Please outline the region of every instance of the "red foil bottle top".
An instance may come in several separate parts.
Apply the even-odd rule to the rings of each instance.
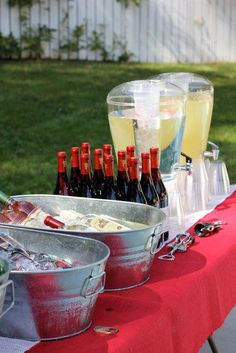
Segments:
[[[150,174],[150,154],[146,152],[142,153],[141,152],[142,164],[142,173],[145,174]]]
[[[105,154],[112,155],[112,145],[110,144],[104,144],[103,146],[103,150],[104,156]]]
[[[85,153],[81,153],[80,157],[81,165],[81,174],[84,175],[89,174],[89,165],[90,159],[89,154]]]
[[[152,169],[157,168],[159,168],[159,148],[155,147],[151,147],[153,148],[150,148],[151,162],[151,167]]]
[[[66,153],[65,151],[61,151],[57,153],[58,170],[59,173],[65,173],[66,169]]]
[[[102,162],[103,158],[102,157],[103,153],[102,149],[94,149],[94,169],[99,170],[103,169],[102,168]]]
[[[130,179],[138,179],[138,167],[139,159],[136,157],[131,157],[130,160],[130,166],[129,173]]]
[[[78,147],[72,147],[71,150],[71,166],[74,168],[79,168],[79,156],[80,148]]]
[[[126,147],[127,155],[127,166],[129,169],[130,165],[130,158],[133,157],[134,157],[135,153],[135,147],[133,144],[132,146],[128,146]]]
[[[125,171],[127,170],[126,155],[126,151],[118,151],[118,171]]]
[[[114,176],[114,169],[113,162],[114,164],[114,159],[112,155],[107,155],[105,156],[104,157],[104,168],[105,176],[107,177]]]
[[[56,219],[51,216],[47,216],[44,221],[44,224],[52,228],[59,229],[64,227],[65,225],[64,223]]]
[[[82,153],[89,154],[90,154],[90,143],[86,142],[85,142],[81,144],[81,147]]]
[[[133,157],[135,154],[135,146],[133,145],[129,146],[126,147],[127,154],[128,156]]]

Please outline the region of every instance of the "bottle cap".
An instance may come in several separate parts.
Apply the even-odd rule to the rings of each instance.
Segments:
[[[90,154],[90,143],[88,142],[83,142],[82,144],[81,142],[81,147],[82,153],[86,153]]]
[[[108,155],[112,154],[112,145],[110,144],[104,144],[103,146],[103,150],[104,154],[110,154]]]
[[[128,155],[133,156],[134,156],[135,152],[135,146],[133,145],[129,146],[127,146],[126,149]]]

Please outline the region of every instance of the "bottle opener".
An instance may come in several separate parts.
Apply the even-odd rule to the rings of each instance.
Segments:
[[[194,230],[197,236],[201,237],[205,237],[209,235],[213,232],[219,229],[223,224],[227,224],[226,222],[222,221],[215,221],[217,222],[205,223],[199,223],[195,225]]]

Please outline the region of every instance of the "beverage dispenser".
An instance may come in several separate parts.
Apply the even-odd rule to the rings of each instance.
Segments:
[[[192,158],[193,170],[192,178],[193,176],[191,202],[189,203],[189,211],[192,212],[201,210],[206,208],[208,203],[208,178],[204,161],[204,154],[207,148],[208,138],[212,115],[213,105],[213,93],[214,91],[212,83],[206,78],[194,73],[166,73],[155,76],[155,79],[175,84],[182,88],[185,92],[187,96],[186,105],[186,119],[181,151]],[[180,175],[181,190],[186,189],[184,184],[182,183],[187,181]],[[185,195],[186,198],[191,196]]]
[[[108,116],[111,133],[116,154],[120,150],[125,150],[127,145],[135,145],[139,159],[141,160],[141,153],[149,151],[150,147],[158,147],[162,151],[161,166],[162,177],[166,180],[175,178],[175,166],[178,165],[184,127],[185,117],[185,95],[182,89],[171,84],[155,80],[141,80],[139,81],[132,81],[124,83],[112,89],[107,96],[108,112]]]

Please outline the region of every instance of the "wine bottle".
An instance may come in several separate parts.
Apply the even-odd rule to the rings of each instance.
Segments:
[[[141,153],[142,163],[142,168],[141,181],[140,183],[145,197],[148,204],[152,206],[159,207],[159,198],[156,191],[151,178],[150,175],[150,154],[148,153]]]
[[[108,155],[112,155],[112,145],[110,144],[104,144],[103,147],[103,156]]]
[[[103,197],[102,196],[102,187],[104,183],[103,161],[102,154],[103,156],[103,152],[102,149],[94,149],[94,166],[93,181],[93,185],[96,193],[96,197],[99,198]]]
[[[126,147],[127,157],[127,166],[128,174],[130,177],[130,158],[135,156],[135,146],[133,145],[129,146]]]
[[[40,208],[30,202],[26,201],[18,201],[11,197],[0,191],[0,218],[2,223],[20,224],[22,225],[40,227],[44,222],[44,221],[48,215]],[[8,221],[4,222],[5,217]],[[53,217],[50,218],[54,219]]]
[[[66,152],[62,151],[61,151],[57,153],[57,157],[58,169],[57,180],[56,185],[54,190],[54,194],[59,195],[69,195],[73,196],[74,194],[73,190],[72,189],[68,180],[67,174],[66,163]]]
[[[130,177],[128,185],[127,196],[127,200],[133,202],[145,204],[147,204],[147,202],[143,193],[138,177],[138,165],[139,161],[137,157],[131,157],[130,160]]]
[[[121,200],[121,196],[118,189],[115,178],[114,173],[114,157],[111,155],[107,155],[107,153],[104,157],[104,168],[105,176],[104,183],[102,189],[102,198],[105,199],[117,200]]]
[[[164,241],[168,240],[169,235],[168,226],[168,195],[164,184],[162,180],[160,171],[159,166],[159,149],[155,147],[151,147],[153,148],[150,148],[151,162],[151,174],[154,186],[159,198],[159,201],[160,207],[167,217],[167,219],[165,227],[166,228],[163,234],[164,236]]]
[[[80,196],[80,178],[81,180],[80,173],[80,168],[79,164],[80,156],[79,158],[80,152],[80,148],[78,147],[72,147],[71,150],[71,169],[70,180],[70,184],[75,196]]]
[[[81,153],[80,157],[81,167],[81,185],[80,189],[81,191],[79,196],[91,198],[96,197],[96,194],[92,184],[92,180],[89,171],[89,165],[90,161],[89,154],[85,153]]]
[[[127,167],[126,156],[126,151],[118,151],[118,167],[117,180],[117,184],[121,197],[122,200],[126,201],[127,199],[128,181]]]

